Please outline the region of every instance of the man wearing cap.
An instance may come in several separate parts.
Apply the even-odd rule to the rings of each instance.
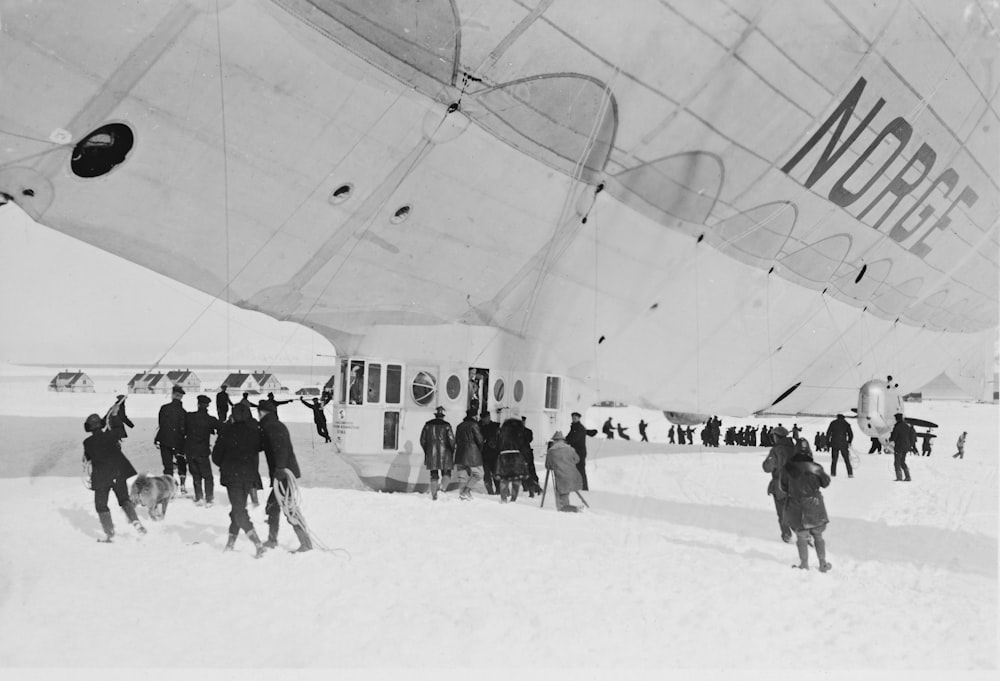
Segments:
[[[785,543],[790,543],[792,539],[792,531],[789,525],[784,521],[784,511],[788,492],[781,485],[780,476],[782,471],[794,453],[794,446],[789,436],[789,431],[780,425],[769,432],[774,443],[762,465],[764,471],[770,473],[772,478],[766,492],[773,497],[782,539]]]
[[[216,395],[216,406],[219,424],[226,422],[229,411],[233,405],[231,401],[227,390],[227,386],[223,384]]]
[[[495,481],[495,473],[499,450],[497,446],[497,441],[500,424],[492,420],[490,412],[486,410],[482,414],[479,425],[483,439],[482,456],[484,471],[483,475],[484,485],[488,494],[493,495],[498,494],[498,486]]]
[[[198,395],[197,400],[197,411],[186,414],[184,452],[192,478],[196,505],[212,506],[214,502],[214,478],[210,458],[211,453],[210,436],[218,432],[219,421],[207,412],[212,399],[206,395]]]
[[[120,394],[116,396],[116,403],[113,405],[108,414],[108,429],[120,440],[128,437],[126,427],[134,428],[134,424],[127,415],[125,409],[125,395]]]
[[[565,438],[565,443],[573,448],[577,455],[579,461],[575,464],[581,479],[581,490],[588,491],[589,489],[585,467],[587,454],[586,441],[587,436],[596,436],[598,430],[594,429],[586,429],[581,421],[581,414],[574,411],[571,415],[572,422],[568,434]]]
[[[457,428],[455,434],[456,444],[455,465],[457,469],[461,487],[459,498],[463,500],[472,500],[472,487],[483,478],[483,460],[482,456],[483,438],[476,416],[477,412],[476,408],[468,408],[466,417]]]
[[[435,409],[435,417],[424,424],[420,437],[420,443],[424,453],[424,465],[430,472],[430,488],[432,500],[437,500],[439,487],[445,493],[450,480],[451,469],[454,465],[455,439],[452,427],[444,418],[445,410],[441,405]]]
[[[312,549],[311,540],[303,525],[297,522],[294,514],[300,515],[299,509],[282,509],[275,492],[275,480],[287,481],[290,476],[301,477],[301,472],[291,442],[287,427],[277,419],[275,406],[269,400],[261,400],[258,406],[260,420],[261,442],[267,463],[272,489],[265,505],[265,511],[268,518],[269,534],[264,546],[268,548],[276,548],[281,512],[285,510],[287,520],[292,526],[301,544],[295,552],[304,552]]]
[[[326,419],[323,405],[318,398],[313,398],[312,403],[307,402],[304,397],[300,397],[301,403],[313,411],[314,419],[314,424],[318,435],[324,438],[326,443],[330,443],[331,439],[328,432]]]
[[[552,441],[548,448],[545,463],[546,469],[552,471],[557,510],[565,512],[575,512],[579,509],[569,503],[569,493],[580,491],[584,483],[578,469],[579,457],[573,447],[567,444],[561,431],[556,431],[552,437]]]
[[[853,431],[843,414],[837,414],[836,419],[831,422],[826,433],[828,445],[831,451],[831,476],[836,477],[838,455],[842,455],[847,469],[849,478],[853,478],[853,472],[849,452],[849,447],[853,440]]]
[[[914,445],[910,426],[905,421],[902,413],[896,413],[894,426],[889,438],[893,446],[895,481],[911,481],[910,473],[905,460],[907,454]]]
[[[139,534],[145,534],[145,530],[139,520],[134,507],[130,500],[126,484],[127,479],[136,474],[134,467],[122,452],[118,438],[112,432],[103,430],[101,417],[96,414],[90,414],[85,421],[85,429],[90,435],[84,442],[84,459],[91,464],[91,487],[94,493],[95,508],[106,537],[102,542],[111,542],[115,534],[114,524],[107,504],[109,493],[113,491],[120,506]]]
[[[172,401],[160,407],[158,418],[159,426],[154,441],[154,445],[159,445],[164,474],[172,477],[174,473],[175,461],[179,479],[180,494],[186,495],[187,491],[185,486],[187,470],[184,449],[186,414],[182,404],[182,399],[185,392],[181,386],[175,385],[172,390]]]

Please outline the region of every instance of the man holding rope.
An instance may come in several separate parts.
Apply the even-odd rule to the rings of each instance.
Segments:
[[[300,542],[300,547],[294,552],[304,552],[312,549],[312,544],[294,494],[292,492],[295,485],[294,478],[299,478],[301,474],[294,452],[287,427],[277,419],[276,406],[268,400],[261,400],[258,405],[262,443],[271,480],[272,490],[264,507],[268,518],[269,534],[264,546],[268,548],[276,548],[281,512],[285,513],[286,518],[293,528]]]

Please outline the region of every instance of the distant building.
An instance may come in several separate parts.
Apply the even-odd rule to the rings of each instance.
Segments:
[[[248,392],[252,394],[259,394],[261,391],[261,387],[257,381],[253,374],[238,372],[229,374],[222,384],[226,386],[231,395],[242,392]]]
[[[201,380],[190,370],[179,371],[161,372],[137,373],[128,382],[127,387],[128,393],[149,394],[169,394],[175,385],[179,385],[186,391],[196,392],[200,390]]]
[[[272,373],[254,372],[252,375],[256,381],[261,392],[287,392],[288,388],[282,386],[276,377]]]
[[[191,371],[186,369],[182,371],[173,371],[167,372],[167,379],[170,384],[170,390],[174,385],[178,385],[188,392],[198,392],[201,388],[201,380]]]
[[[304,387],[295,391],[294,395],[305,396],[310,396],[319,397],[321,393],[320,389],[316,387]]]
[[[59,392],[95,392],[93,381],[86,374],[81,371],[73,372],[66,371],[58,373],[50,382],[48,390]]]
[[[145,394],[161,392],[160,385],[165,376],[161,373],[150,372],[152,373],[137,373],[129,381],[127,385],[127,392],[135,394]]]

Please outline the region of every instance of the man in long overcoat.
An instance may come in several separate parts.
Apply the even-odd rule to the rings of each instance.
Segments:
[[[837,414],[836,419],[831,422],[826,433],[828,439],[827,443],[831,451],[831,476],[836,477],[838,455],[842,455],[849,477],[853,477],[849,448],[853,440],[853,431],[843,414]]]
[[[578,469],[579,457],[573,447],[567,444],[561,431],[556,431],[553,436],[547,452],[545,465],[548,470],[552,471],[557,511],[575,512],[579,509],[569,503],[569,493],[581,490],[583,486],[583,481]]]
[[[228,538],[225,551],[233,550],[239,531],[243,530],[256,548],[255,557],[260,557],[264,551],[264,547],[250,519],[247,509],[247,499],[251,492],[263,488],[259,473],[259,453],[262,447],[260,429],[252,417],[249,406],[238,404],[233,407],[231,420],[222,425],[212,453],[212,460],[220,469],[220,484],[226,487],[231,506]]]
[[[913,446],[911,426],[905,422],[902,413],[896,413],[895,417],[896,421],[890,434],[889,438],[893,446],[895,481],[912,481],[906,461],[907,454]]]
[[[450,479],[451,471],[454,466],[455,446],[455,437],[451,425],[444,419],[445,409],[439,405],[435,411],[435,417],[424,424],[420,437],[420,443],[424,453],[424,465],[430,472],[430,487],[432,500],[437,500],[439,488],[446,492]]]
[[[459,498],[463,500],[472,500],[472,487],[479,481],[483,479],[483,460],[482,456],[483,436],[476,418],[477,412],[475,408],[469,408],[465,419],[458,426],[455,434],[456,444],[455,465],[459,472],[459,479],[462,485]]]
[[[589,490],[588,482],[585,465],[587,456],[586,437],[588,436],[595,437],[597,433],[596,429],[586,429],[581,420],[581,414],[574,411],[571,415],[572,422],[568,434],[565,439],[565,443],[571,446],[575,451],[578,457],[578,461],[576,467],[580,475],[583,492]]]
[[[211,450],[210,437],[218,432],[219,421],[207,412],[212,399],[206,395],[198,395],[197,400],[197,411],[186,413],[184,451],[193,484],[196,505],[212,506],[214,502],[214,477],[210,460]]]
[[[158,416],[158,430],[153,443],[159,446],[165,476],[173,476],[175,463],[179,477],[180,494],[186,495],[187,491],[185,486],[187,469],[184,453],[184,445],[186,421],[186,413],[182,404],[182,400],[185,390],[176,384],[173,389],[171,402],[161,406]]]

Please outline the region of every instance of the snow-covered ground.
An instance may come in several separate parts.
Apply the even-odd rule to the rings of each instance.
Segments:
[[[666,445],[663,415],[632,409],[591,408],[584,421],[596,428],[609,414],[636,435],[638,418],[649,420],[651,444],[590,439],[588,511],[564,515],[525,496],[505,507],[483,493],[467,504],[453,498],[432,503],[427,495],[380,494],[360,489],[350,470],[311,438],[305,408],[290,426],[303,469],[304,512],[319,541],[345,552],[288,553],[298,543],[283,520],[279,549],[253,561],[249,542],[241,535],[234,553],[223,553],[230,509],[220,488],[215,508],[195,507],[188,498],[173,501],[162,523],[139,512],[150,533],[140,539],[111,502],[119,535],[113,545],[98,544],[100,530],[91,496],[78,479],[84,415],[107,408],[108,395],[57,395],[9,381],[0,392],[0,512],[4,525],[0,555],[0,665],[4,678],[21,678],[54,667],[76,670],[60,679],[111,671],[133,679],[186,668],[225,673],[224,678],[264,678],[268,668],[350,668],[350,678],[412,677],[477,678],[618,678],[625,667],[662,679],[661,669],[686,676],[778,678],[875,672],[878,679],[895,670],[994,670],[997,666],[998,407],[966,402],[908,404],[911,415],[941,423],[932,457],[909,457],[913,483],[895,483],[890,457],[869,455],[864,437],[854,480],[841,473],[824,494],[831,519],[827,540],[832,573],[792,570],[796,548],[781,542],[762,464],[765,449]],[[129,412],[138,422],[124,448],[138,469],[156,472],[158,459],[150,442],[160,397],[129,399]],[[965,460],[950,458],[960,431],[969,430]],[[809,439],[827,419],[798,419]],[[262,507],[251,512],[258,531],[266,531]],[[722,418],[724,427],[749,422]],[[829,471],[829,455],[816,457]]]

